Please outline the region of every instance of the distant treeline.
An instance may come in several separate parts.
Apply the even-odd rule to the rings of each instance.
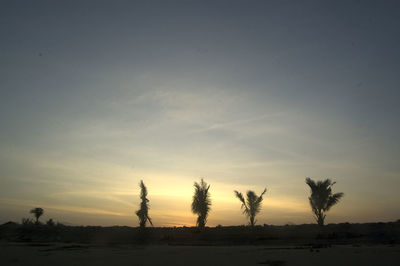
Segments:
[[[201,230],[197,227],[151,227],[144,230],[139,227],[116,226],[112,227],[88,226],[41,225],[29,224],[23,225],[10,222],[0,226],[0,239],[4,241],[23,242],[68,242],[94,244],[158,244],[181,245],[259,245],[326,246],[338,244],[351,244],[355,245],[370,244],[400,244],[400,221],[396,222],[353,224],[349,223],[329,224],[323,227],[313,224],[276,226],[268,225],[250,227],[246,226],[228,226],[206,227]]]

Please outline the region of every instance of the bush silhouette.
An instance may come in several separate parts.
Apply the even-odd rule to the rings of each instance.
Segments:
[[[51,217],[46,223],[47,226],[55,226],[55,223]]]
[[[149,208],[149,203],[148,205],[149,200],[147,198],[147,189],[142,180],[141,180],[139,185],[141,189],[140,197],[141,199],[140,209],[136,211],[136,215],[137,215],[139,219],[139,223],[141,228],[145,228],[146,226],[147,220],[153,227],[152,221],[148,214]]]
[[[202,178],[200,183],[195,182],[194,185],[195,190],[191,207],[191,209],[193,213],[198,215],[197,221],[196,223],[199,229],[200,229],[204,228],[207,221],[207,217],[210,210],[211,202],[209,194],[209,191],[210,185],[207,186],[207,184]]]
[[[306,184],[310,187],[311,191],[311,195],[309,198],[310,205],[313,212],[318,225],[323,226],[326,215],[325,213],[330,210],[331,207],[339,202],[339,201],[344,195],[344,193],[338,193],[332,194],[332,190],[331,187],[337,182],[332,182],[329,178],[323,181],[319,181],[315,182],[315,181],[308,177],[306,179]]]
[[[21,224],[25,226],[33,225],[34,223],[34,222],[32,219],[28,218],[22,218]]]
[[[36,220],[36,224],[40,223],[39,222],[40,215],[41,216],[42,216],[44,212],[45,211],[41,208],[35,208],[31,210],[30,213],[31,213],[35,216]]]
[[[263,199],[263,195],[266,193],[267,189],[265,188],[263,192],[262,192],[260,196],[257,196],[254,191],[249,190],[248,192],[247,190],[247,195],[246,201],[242,195],[243,194],[235,190],[236,191],[234,191],[237,198],[242,202],[243,214],[245,214],[249,219],[249,223],[253,228],[256,222],[255,218],[258,213],[260,212],[261,208],[261,203]]]

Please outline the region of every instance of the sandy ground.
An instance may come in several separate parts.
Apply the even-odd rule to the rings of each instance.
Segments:
[[[57,266],[68,265],[187,265],[191,266],[200,265],[268,265],[272,266],[289,265],[376,265],[382,266],[389,265],[400,265],[400,246],[363,246],[359,247],[349,246],[335,246],[328,248],[316,249],[293,247],[247,246],[131,246],[124,245],[112,246],[96,246],[76,244],[36,244],[32,245],[17,243],[1,243],[1,260],[0,265],[53,265]]]

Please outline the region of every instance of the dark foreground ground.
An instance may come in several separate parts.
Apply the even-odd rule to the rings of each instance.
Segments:
[[[332,224],[322,227],[310,224],[302,225],[272,226],[266,225],[253,228],[239,226],[206,228],[200,231],[191,227],[169,228],[149,228],[145,230],[129,227],[110,227],[46,225],[6,223],[0,226],[0,265],[44,265],[162,265],[268,265],[272,266],[287,265],[384,265],[400,265],[400,221],[388,223],[344,224]]]
[[[194,266],[199,265],[268,265],[273,266],[288,265],[325,265],[340,266],[369,265],[374,266],[399,265],[400,259],[400,247],[396,245],[384,245],[362,246],[342,245],[316,249],[303,246],[299,247],[293,246],[276,247],[266,246],[181,246],[159,245],[135,246],[129,245],[98,246],[79,244],[44,243],[39,244],[15,243],[1,243],[1,265],[36,265],[40,266],[51,265],[61,266],[66,265],[184,265]]]
[[[0,226],[0,241],[15,242],[53,242],[95,244],[116,244],[187,245],[271,245],[275,246],[288,245],[310,245],[323,246],[348,244],[352,245],[379,244],[400,244],[400,221],[395,222],[354,224],[347,223],[337,224],[330,224],[323,227],[313,224],[277,226],[267,225],[252,228],[247,226],[221,226],[206,228],[200,231],[194,227],[152,227],[142,230],[136,227],[118,226],[109,227],[91,226],[75,226],[32,224],[23,225],[10,222]]]

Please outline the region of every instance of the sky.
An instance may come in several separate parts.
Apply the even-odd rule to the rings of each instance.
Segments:
[[[336,182],[333,192],[344,192],[345,197],[327,213],[326,223],[393,221],[400,219],[400,105],[400,15],[400,3],[396,1],[69,1],[10,1],[0,2],[0,223],[32,216],[28,210],[41,206],[45,212],[41,220],[53,219],[63,223],[77,225],[139,225],[135,212],[139,207],[140,179],[147,185],[151,217],[155,226],[192,226],[197,221],[190,208],[195,183],[202,178],[209,184],[212,203],[207,226],[248,224],[233,191],[253,190],[258,194],[267,188],[261,213],[257,217],[257,224],[298,224],[315,222],[308,201],[309,189],[305,183],[305,177],[321,180],[329,178]]]

